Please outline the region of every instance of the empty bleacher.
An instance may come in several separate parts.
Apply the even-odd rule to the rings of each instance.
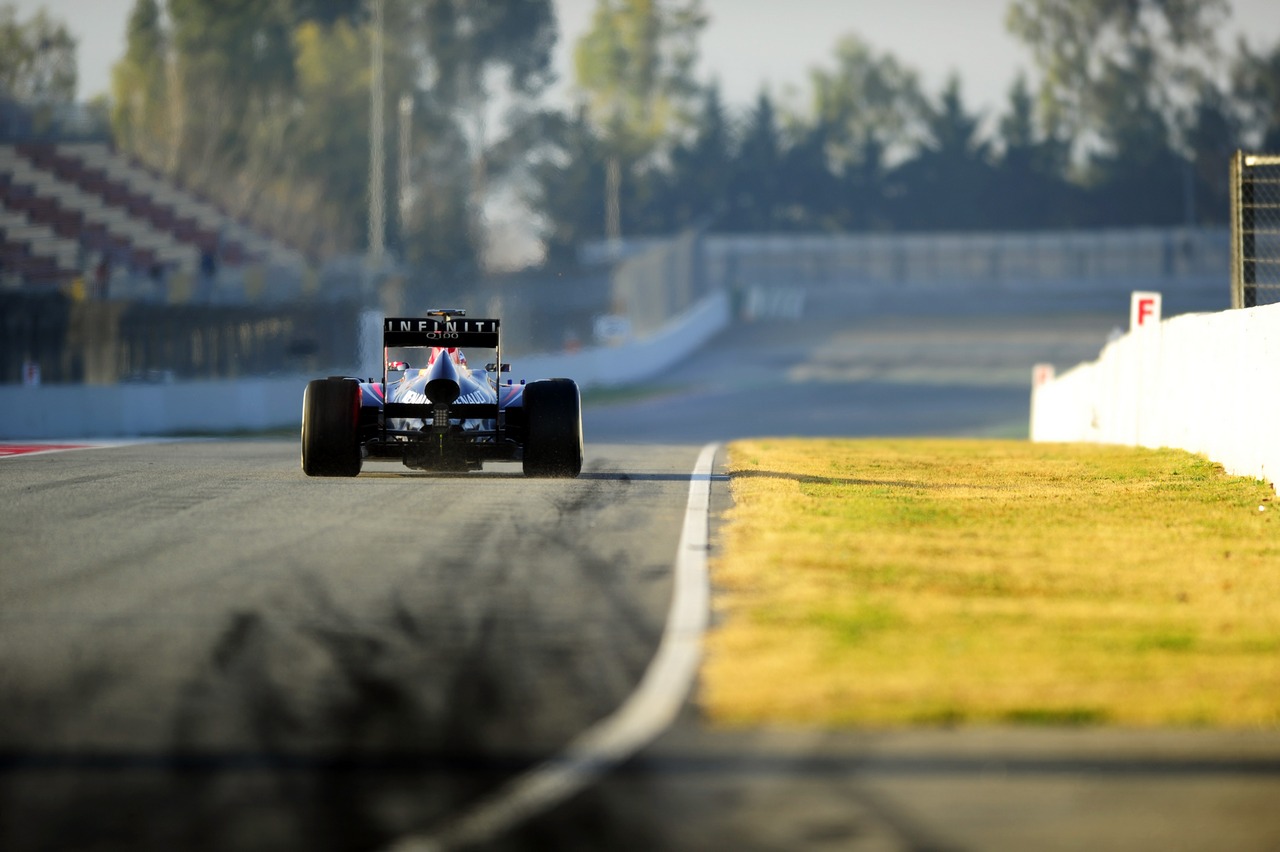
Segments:
[[[61,287],[78,276],[91,282],[109,272],[113,281],[158,281],[172,274],[195,276],[213,259],[218,267],[239,267],[248,263],[301,268],[302,256],[257,233],[204,200],[178,188],[110,150],[105,143],[30,144],[0,145],[0,287]]]
[[[245,224],[236,220],[208,202],[178,188],[110,150],[106,145],[99,143],[76,143],[59,146],[61,150],[77,157],[89,168],[102,170],[107,176],[150,200],[152,207],[166,210],[175,232],[188,239],[198,236],[221,235],[224,250],[235,253],[235,257],[285,265],[295,265],[301,262],[300,254],[263,236]]]
[[[63,216],[56,216],[55,206],[49,199],[40,197],[33,187],[15,182],[12,168],[13,146],[0,146],[0,262],[0,279],[27,281],[37,285],[59,285],[78,272],[80,262],[79,245],[75,235],[78,227]]]

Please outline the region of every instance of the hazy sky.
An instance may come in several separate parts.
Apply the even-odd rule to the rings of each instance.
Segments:
[[[1003,22],[1009,0],[703,0],[711,20],[700,41],[700,78],[718,78],[727,101],[736,106],[747,106],[767,81],[778,95],[789,86],[804,87],[809,67],[830,64],[835,41],[841,36],[854,31],[881,52],[889,52],[920,72],[927,90],[936,93],[952,70],[961,74],[967,104],[991,113],[1002,110],[1008,88],[1020,68],[1030,72],[1030,55],[1006,33]],[[123,54],[126,22],[134,0],[16,0],[23,19],[42,6],[69,24],[80,41],[80,93],[83,98],[108,90],[110,66]],[[1235,15],[1223,37],[1229,45],[1242,30],[1256,48],[1280,42],[1280,3],[1275,0],[1232,0]],[[556,0],[562,36],[556,50],[556,65],[564,82],[572,78],[572,47],[588,26],[596,0]],[[555,89],[562,97],[569,83],[563,82]]]

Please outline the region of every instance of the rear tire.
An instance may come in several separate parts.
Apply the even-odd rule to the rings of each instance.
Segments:
[[[523,459],[523,470],[526,476],[541,477],[574,478],[580,474],[583,462],[583,439],[580,394],[577,386],[571,379],[552,379],[529,383],[523,393],[523,403],[526,422],[526,436]]]
[[[362,460],[358,429],[361,397],[359,383],[350,379],[330,378],[309,381],[304,393],[301,439],[302,446],[301,457],[302,468],[308,476],[356,476],[360,472]]]

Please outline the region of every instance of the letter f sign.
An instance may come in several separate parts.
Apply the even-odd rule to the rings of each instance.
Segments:
[[[1131,297],[1130,332],[1157,326],[1161,320],[1162,298],[1161,294],[1156,292],[1134,291]]]

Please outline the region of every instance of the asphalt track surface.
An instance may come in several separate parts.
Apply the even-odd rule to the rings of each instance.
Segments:
[[[1025,435],[1030,364],[1043,360],[1066,366],[1094,355],[1121,313],[1080,305],[974,311],[934,304],[930,311],[890,310],[835,294],[814,293],[804,319],[736,326],[642,394],[587,407],[587,468],[577,481],[524,480],[517,465],[493,465],[477,476],[434,476],[373,464],[356,480],[311,480],[300,474],[293,440],[185,441],[0,458],[0,849],[379,849],[446,824],[516,775],[547,759],[625,702],[649,664],[664,628],[691,469],[703,443],[754,435]],[[1280,733],[1025,729],[884,731],[715,730],[700,715],[695,692],[667,733],[587,789],[477,844],[492,849],[1280,849]],[[712,549],[717,515],[728,506],[727,486],[717,477],[711,491]]]
[[[387,465],[352,480],[310,480],[300,474],[294,442],[241,441],[150,444],[9,459],[2,474],[4,558],[0,580],[3,713],[0,717],[0,848],[370,849],[406,830],[432,824],[507,775],[547,755],[626,698],[652,654],[666,614],[672,562],[696,449],[593,445],[590,463],[579,480],[525,480],[516,465],[497,465],[479,476],[430,477]]]

